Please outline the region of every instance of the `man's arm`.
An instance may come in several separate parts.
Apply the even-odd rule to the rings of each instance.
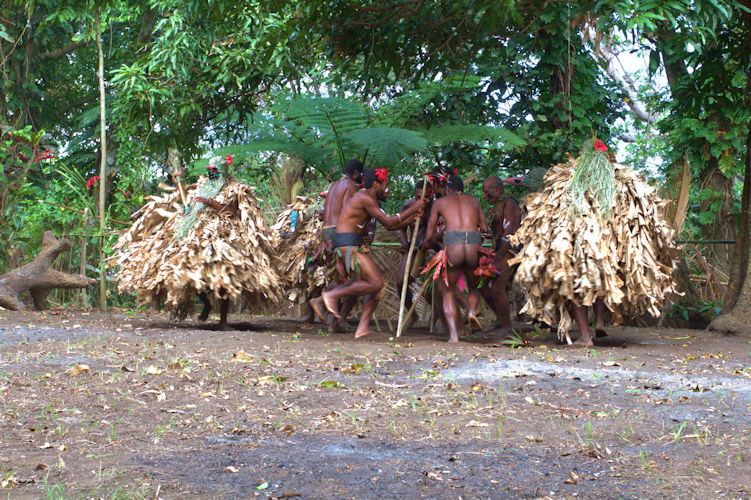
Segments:
[[[411,224],[414,220],[416,214],[423,208],[425,201],[421,199],[416,201],[411,207],[406,210],[395,215],[389,216],[380,208],[374,200],[370,198],[366,198],[363,207],[369,215],[373,217],[379,222],[388,230],[394,230],[406,225]]]
[[[431,208],[425,237],[425,240],[421,246],[426,249],[433,247],[431,242],[435,236],[436,229],[441,202],[439,201],[434,202]]]
[[[409,244],[406,231],[406,227],[401,227],[398,232],[398,237],[401,244],[400,248],[398,249],[400,253],[404,253],[408,250]],[[411,200],[405,202],[401,208],[401,212],[409,208]]]
[[[238,208],[237,205],[237,201],[235,200],[225,205],[223,205],[214,200],[199,196],[194,198],[193,197],[193,201],[202,203],[207,206],[212,208],[220,213],[224,212],[234,216]]]
[[[506,206],[504,207],[503,218],[503,235],[507,237],[514,234],[519,229],[521,222],[521,211],[518,202],[512,198],[508,198]]]
[[[481,203],[477,200],[478,225],[480,230],[481,234],[485,236],[490,234],[490,230],[489,230],[484,212],[483,212]]]

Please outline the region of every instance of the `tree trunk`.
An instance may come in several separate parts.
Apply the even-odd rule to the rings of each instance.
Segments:
[[[76,275],[65,273],[52,269],[51,266],[56,257],[71,247],[71,242],[67,239],[57,239],[51,231],[46,231],[43,236],[41,250],[32,262],[0,276],[0,306],[12,310],[22,310],[26,308],[19,298],[23,292],[30,291],[36,309],[43,310],[45,299],[52,289],[61,288],[65,289],[78,288],[84,288],[96,284],[96,280],[82,275]]]
[[[726,333],[740,333],[751,334],[751,279],[749,254],[751,229],[751,127],[749,127],[746,144],[746,153],[744,179],[741,207],[741,219],[732,260],[728,290],[724,303],[723,313],[710,323],[709,329]]]

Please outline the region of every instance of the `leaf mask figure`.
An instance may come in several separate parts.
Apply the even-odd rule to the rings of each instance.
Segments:
[[[226,180],[219,165],[224,164],[225,167],[231,165],[232,157],[228,154],[226,158],[219,157],[215,157],[210,160],[207,169],[207,180],[200,186],[196,190],[194,197],[203,197],[209,199],[214,198],[223,188]],[[206,206],[202,203],[198,202],[194,202],[185,207],[186,213],[180,218],[173,238],[178,241],[182,240],[190,231],[195,225],[198,213]]]

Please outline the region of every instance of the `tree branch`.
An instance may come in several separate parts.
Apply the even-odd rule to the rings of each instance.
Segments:
[[[73,52],[79,48],[87,45],[91,40],[81,40],[83,41],[73,42],[65,46],[51,51],[40,53],[39,57],[43,59],[56,59],[61,57],[69,53]]]
[[[647,123],[652,123],[656,121],[657,115],[650,113],[640,101],[633,79],[626,73],[621,64],[616,53],[611,46],[604,42],[599,34],[594,28],[589,27],[586,35],[594,44],[594,57],[605,69],[609,77],[626,93],[627,97],[626,104],[633,113],[636,118]]]

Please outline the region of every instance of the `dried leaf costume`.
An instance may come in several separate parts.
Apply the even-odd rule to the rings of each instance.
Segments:
[[[201,292],[211,293],[218,299],[228,299],[235,304],[242,299],[250,306],[257,300],[278,301],[281,297],[280,279],[272,256],[276,253],[274,240],[259,211],[251,187],[219,174],[218,178],[201,177],[197,183],[189,188],[188,201],[198,196],[211,197],[222,206],[237,205],[237,211],[232,215],[205,207],[202,203],[193,202],[183,209],[178,193],[162,196],[150,196],[148,202],[133,216],[137,218],[132,226],[122,234],[114,247],[116,254],[112,262],[120,267],[115,275],[120,291],[136,291],[139,301],[156,303],[165,297],[165,306],[176,318],[184,318],[192,311],[195,296]],[[229,154],[224,165],[232,164]]]
[[[325,285],[327,270],[326,265],[319,265],[324,259],[322,246],[318,237],[323,224],[318,215],[322,205],[312,197],[298,196],[296,200],[277,216],[275,223],[271,228],[279,242],[278,246],[281,250],[278,261],[278,271],[284,287],[287,291],[287,298],[293,302],[303,303],[318,289],[322,289]]]
[[[590,306],[600,297],[610,311],[612,324],[620,324],[626,319],[647,313],[658,316],[665,297],[676,289],[672,276],[672,263],[678,252],[673,242],[673,230],[663,218],[661,207],[663,203],[654,193],[652,188],[630,167],[610,163],[606,155],[607,148],[599,141],[586,145],[580,157],[552,167],[547,172],[543,189],[528,196],[528,213],[520,228],[511,238],[512,244],[523,243],[523,249],[508,264],[520,263],[516,278],[525,292],[525,303],[521,311],[549,324],[558,323],[558,336],[571,342],[568,333],[572,320],[566,304]]]

